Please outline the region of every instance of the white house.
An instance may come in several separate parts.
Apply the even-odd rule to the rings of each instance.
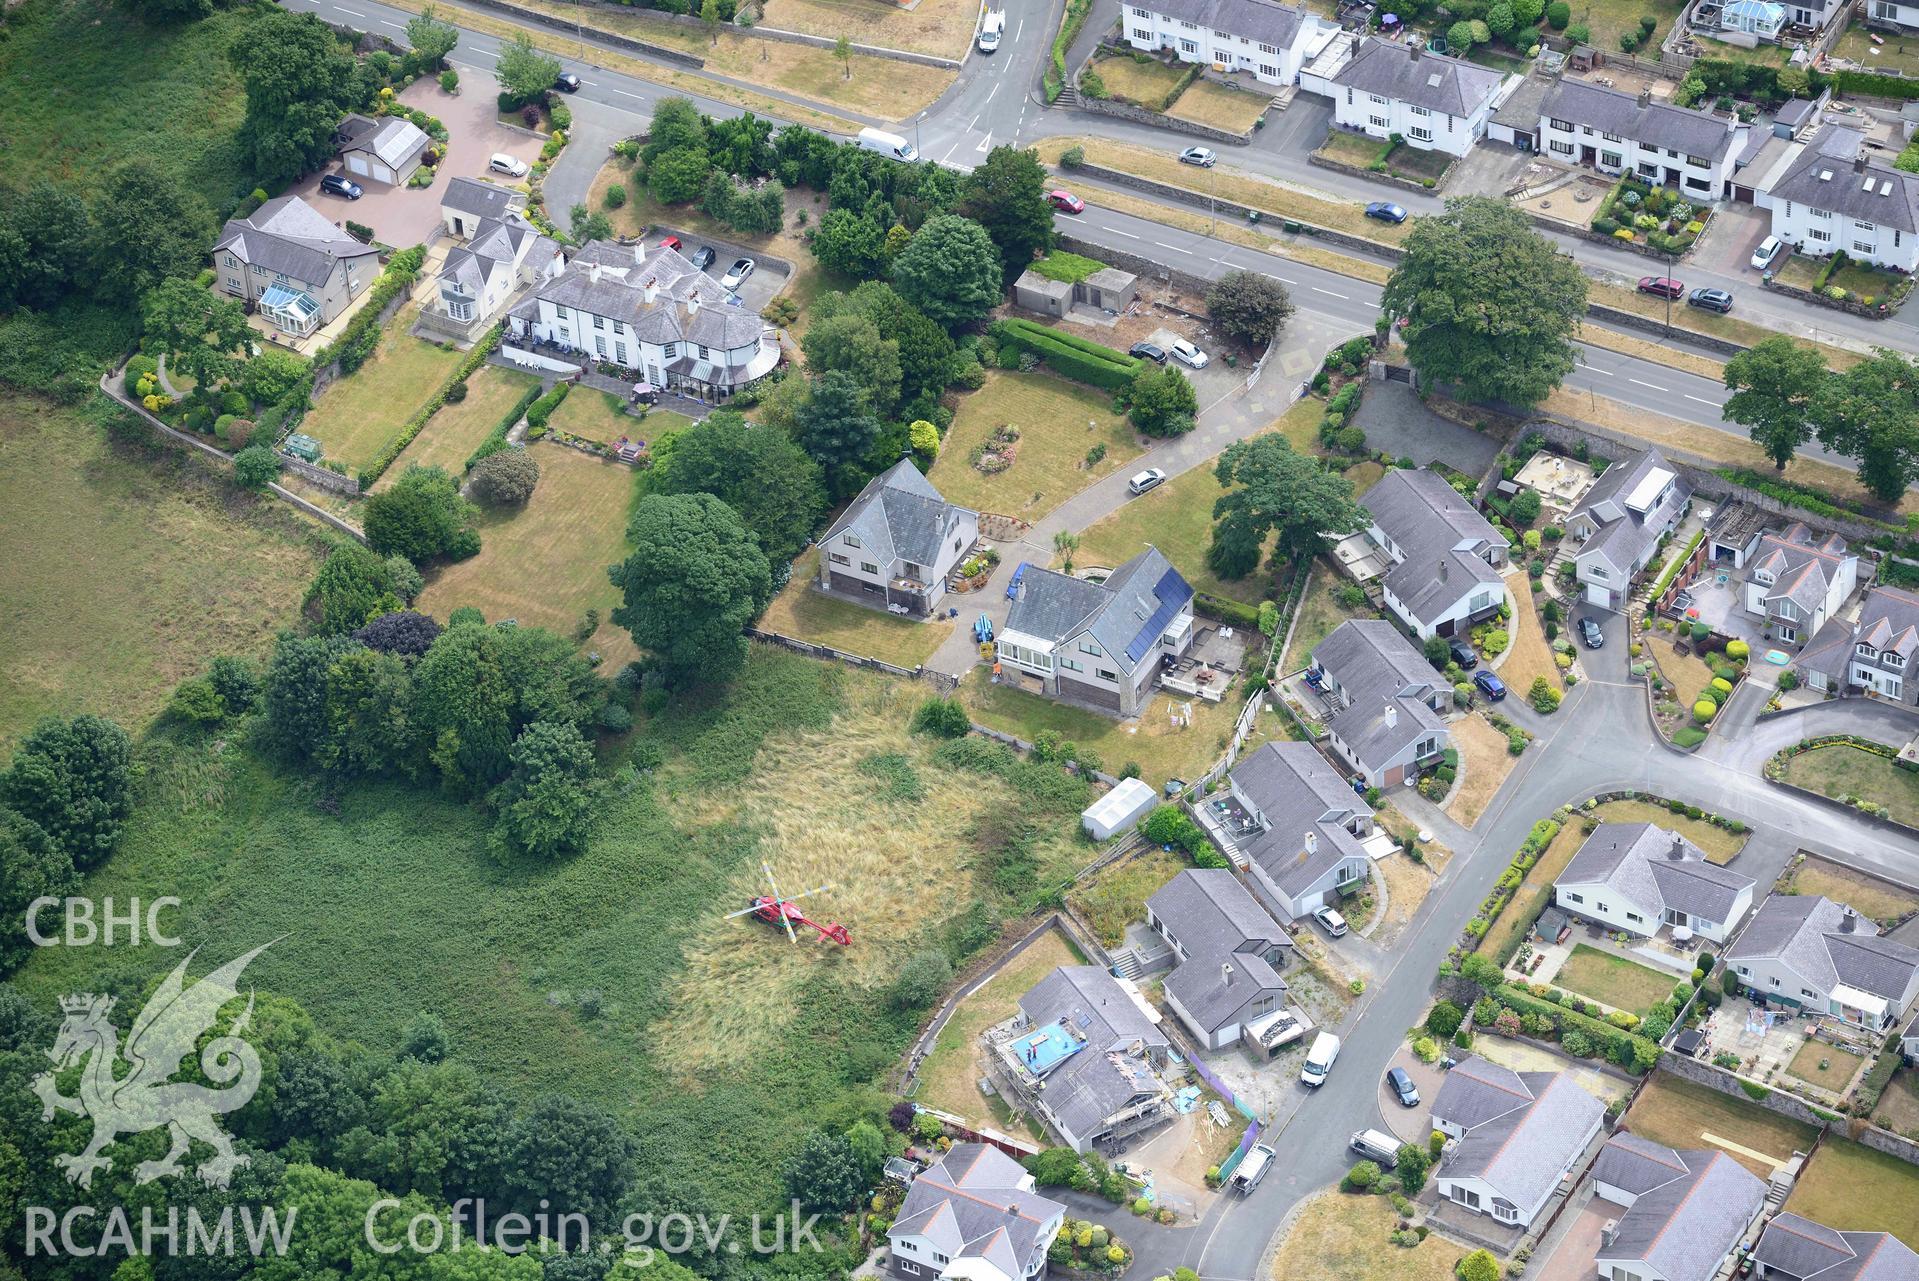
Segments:
[[[1122,14],[1123,38],[1134,48],[1151,52],[1170,51],[1182,62],[1208,64],[1233,72],[1245,72],[1263,84],[1278,87],[1293,85],[1303,65],[1339,34],[1338,25],[1310,12],[1270,0],[1147,0],[1124,7]]]
[[[1231,871],[1221,868],[1188,868],[1174,877],[1146,901],[1146,922],[1177,956],[1176,967],[1161,986],[1167,1004],[1205,1048],[1220,1049],[1238,1040],[1245,1025],[1282,1008],[1289,987],[1280,976],[1293,942]]]
[[[1307,89],[1326,92],[1334,104],[1334,124],[1383,140],[1397,134],[1411,147],[1462,156],[1484,135],[1505,78],[1499,72],[1427,51],[1421,44],[1368,40],[1358,44],[1350,59],[1333,75],[1325,91],[1308,82]]]
[[[1841,250],[1855,260],[1910,273],[1919,267],[1919,176],[1872,160],[1862,151],[1847,157],[1846,152],[1858,144],[1858,131],[1826,128],[1770,186],[1772,233],[1804,253],[1824,256]]]
[[[1529,1227],[1597,1136],[1605,1115],[1605,1104],[1579,1086],[1569,1072],[1515,1072],[1470,1055],[1447,1073],[1432,1105],[1433,1127],[1449,1136],[1434,1177],[1439,1196],[1507,1225]]]
[[[1554,884],[1554,901],[1568,913],[1632,935],[1651,936],[1663,926],[1722,943],[1751,908],[1755,881],[1707,861],[1704,852],[1682,836],[1648,823],[1602,823],[1591,833]]]
[[[901,1281],[934,1281],[951,1276],[956,1281],[1036,1281],[1047,1273],[1047,1252],[1063,1225],[1065,1207],[1037,1193],[1033,1177],[1018,1162],[998,1149],[982,1143],[958,1143],[934,1166],[915,1177],[887,1234],[890,1248],[889,1274]]]
[[[1838,533],[1819,536],[1803,523],[1795,523],[1780,533],[1762,535],[1748,557],[1741,601],[1747,614],[1761,619],[1766,636],[1787,645],[1808,642],[1841,608],[1856,588],[1858,560]]]
[[[1868,25],[1908,31],[1919,31],[1919,4],[1904,3],[1899,0],[1866,0],[1866,18]]]
[[[1217,793],[1207,806],[1208,829],[1230,858],[1247,866],[1254,883],[1275,907],[1278,918],[1290,922],[1332,903],[1341,895],[1363,889],[1369,882],[1370,855],[1364,843],[1374,835],[1373,810],[1309,743],[1267,743],[1245,758],[1227,776],[1224,796]]]
[[[946,594],[948,575],[978,539],[978,512],[946,502],[910,459],[904,459],[868,483],[820,540],[819,587],[870,606],[922,619],[938,609]]]
[[[1587,602],[1617,611],[1627,601],[1633,577],[1648,566],[1663,537],[1673,531],[1691,499],[1691,487],[1655,448],[1609,466],[1588,491],[1566,521],[1567,536],[1577,542],[1574,564]]]
[[[1545,98],[1540,108],[1539,139],[1542,152],[1565,163],[1582,165],[1610,175],[1631,173],[1652,184],[1672,186],[1691,199],[1708,203],[1730,195],[1731,176],[1744,145],[1746,127],[1737,121],[1654,99],[1648,91],[1635,95],[1584,81],[1561,78]]]
[[[1919,595],[1884,585],[1868,589],[1854,617],[1830,619],[1792,664],[1809,688],[1843,694],[1857,692],[1911,710],[1919,707],[1919,680],[1912,675],[1914,665],[1919,662]]]
[[[1854,909],[1824,897],[1773,894],[1762,905],[1726,953],[1726,960],[1753,999],[1798,1008],[1813,1015],[1834,1017],[1876,1034],[1898,1025],[1919,997],[1919,950],[1880,936],[1877,926]]]
[[[559,244],[514,212],[501,219],[486,219],[471,225],[470,239],[448,251],[440,272],[432,310],[454,326],[473,330],[488,325],[519,288],[547,283],[562,273],[567,262]]]
[[[1679,1151],[1624,1132],[1613,1135],[1601,1148],[1592,1168],[1597,1197],[1628,1208],[1601,1236],[1595,1262],[1596,1276],[1607,1279],[1632,1277],[1640,1281],[1712,1281],[1765,1206],[1766,1185],[1725,1153],[1712,1149]]]
[[[1140,715],[1151,700],[1165,659],[1182,656],[1193,647],[1193,589],[1156,548],[1150,546],[1097,583],[1028,564],[1018,570],[1014,599],[996,646],[1000,663],[1039,678],[1044,694],[1128,718]]]
[[[1472,504],[1439,475],[1426,469],[1389,469],[1359,500],[1372,519],[1365,533],[1391,565],[1380,581],[1386,606],[1422,639],[1434,635],[1462,635],[1474,624],[1497,613],[1513,601],[1499,569],[1507,563],[1508,543]]]
[[[450,179],[441,200],[442,223],[449,235],[462,240],[470,238],[484,220],[505,220],[509,215],[523,212],[527,198],[526,193],[485,181],[461,176],[455,176]]]
[[[1385,788],[1415,779],[1421,767],[1440,757],[1451,744],[1451,734],[1439,712],[1451,704],[1452,689],[1392,623],[1374,618],[1345,621],[1311,652],[1310,669],[1331,712],[1327,720],[1328,742],[1364,783]]]

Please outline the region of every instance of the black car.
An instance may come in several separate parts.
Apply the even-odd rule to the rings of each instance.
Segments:
[[[1402,1105],[1408,1107],[1417,1107],[1420,1101],[1416,1086],[1404,1068],[1394,1067],[1387,1074],[1387,1082]]]
[[[1454,637],[1449,643],[1449,653],[1452,660],[1463,670],[1472,670],[1478,666],[1479,660],[1477,655],[1470,645]]]
[[[577,74],[570,72],[562,72],[556,79],[554,88],[565,93],[574,93],[579,91],[582,82]]]
[[[340,196],[352,200],[358,200],[363,194],[363,188],[340,174],[328,174],[321,179],[319,189],[321,193]]]
[[[1408,213],[1402,206],[1391,202],[1371,202],[1364,209],[1366,216],[1396,224],[1405,222]]]
[[[1160,364],[1164,364],[1168,358],[1168,353],[1160,347],[1150,342],[1141,341],[1132,345],[1128,354],[1134,358],[1151,360]]]
[[[691,256],[692,265],[697,269],[704,271],[713,264],[717,256],[715,249],[710,246],[703,246]]]
[[[1577,624],[1583,643],[1590,649],[1597,649],[1603,647],[1604,639],[1601,629],[1597,622],[1589,617],[1581,617]]]
[[[1730,312],[1733,306],[1733,296],[1729,291],[1712,288],[1699,288],[1692,291],[1687,300],[1689,305],[1695,307],[1723,314]]]

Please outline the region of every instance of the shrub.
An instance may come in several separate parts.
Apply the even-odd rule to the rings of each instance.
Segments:
[[[1551,0],[1546,9],[1546,19],[1549,26],[1556,31],[1565,31],[1571,19],[1571,10],[1567,0]]]
[[[1496,1259],[1487,1249],[1481,1248],[1473,1251],[1462,1258],[1454,1268],[1458,1281],[1500,1281],[1501,1271]]]
[[[1362,1160],[1354,1165],[1343,1178],[1341,1185],[1344,1190],[1356,1192],[1369,1192],[1380,1177],[1380,1169],[1374,1161]]]
[[[627,203],[627,193],[624,185],[616,183],[609,185],[604,197],[604,206],[609,209],[620,209]]]
[[[1718,707],[1717,703],[1707,698],[1702,698],[1692,706],[1692,713],[1696,721],[1703,725],[1709,723],[1717,713]]]
[[[1009,348],[1015,353],[1015,369],[1018,351],[1030,353],[1061,375],[1109,391],[1117,391],[1130,387],[1141,366],[1138,360],[1112,348],[1027,320],[1014,318],[996,321],[989,330],[1000,346],[1002,368]]]
[[[924,733],[943,738],[954,739],[965,737],[971,730],[970,717],[965,708],[957,699],[934,697],[921,702],[913,717],[912,730],[917,733]]]
[[[470,475],[471,492],[477,501],[490,506],[516,506],[525,504],[532,496],[540,476],[539,465],[524,448],[503,450],[481,459],[472,469]]]
[[[1558,709],[1562,697],[1560,691],[1544,676],[1538,676],[1534,680],[1528,694],[1528,702],[1541,714],[1550,714]]]
[[[1442,999],[1434,1004],[1427,1016],[1424,1025],[1428,1031],[1441,1038],[1450,1038],[1464,1022],[1464,1012],[1460,1006],[1452,1001]]]

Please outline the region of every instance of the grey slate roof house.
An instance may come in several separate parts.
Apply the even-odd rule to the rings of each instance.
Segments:
[[[460,176],[453,176],[440,200],[443,224],[451,235],[463,239],[470,237],[481,222],[489,220],[501,220],[524,209],[526,194],[486,181]]]
[[[939,1163],[912,1178],[899,1212],[887,1232],[890,1249],[888,1274],[904,1281],[932,1281],[949,1275],[969,1281],[1032,1281],[1045,1275],[1048,1249],[1064,1223],[1064,1206],[1034,1191],[1034,1179],[1018,1162],[995,1147],[979,1143],[956,1143]]]
[[[1426,660],[1392,624],[1378,619],[1357,619],[1344,622],[1311,652],[1311,669],[1320,675],[1322,694],[1332,712],[1326,724],[1333,749],[1366,784],[1386,788],[1413,780],[1422,766],[1438,759],[1451,744],[1451,734],[1438,710],[1450,705],[1452,690]]]
[[[820,540],[819,587],[871,606],[923,619],[936,610],[946,595],[948,575],[978,539],[978,513],[946,502],[910,459],[904,459],[869,482]]]
[[[1748,555],[1742,602],[1747,613],[1762,619],[1765,636],[1787,646],[1810,640],[1843,605],[1856,586],[1858,559],[1839,534],[1818,535],[1803,523],[1796,522],[1780,532],[1762,534]]]
[[[1328,90],[1334,104],[1335,125],[1381,138],[1399,135],[1409,146],[1463,156],[1485,132],[1506,78],[1502,73],[1429,51],[1416,43],[1366,39],[1331,79]]]
[[[1039,1116],[1064,1144],[1084,1153],[1098,1140],[1122,1138],[1172,1119],[1172,1091],[1159,1075],[1173,1046],[1143,997],[1097,966],[1060,966],[1019,997],[1019,1016],[989,1032],[988,1074],[1015,1104]]]
[[[1673,186],[1693,201],[1713,202],[1730,194],[1729,184],[1746,139],[1747,127],[1732,119],[1674,105],[1645,92],[1635,95],[1582,80],[1560,79],[1541,104],[1539,123],[1541,150],[1561,162],[1582,164],[1608,174],[1630,173],[1652,184]]]
[[[1374,834],[1373,810],[1311,744],[1296,742],[1267,743],[1240,761],[1227,777],[1226,796],[1214,795],[1201,813],[1207,828],[1234,861],[1246,864],[1255,885],[1269,898],[1281,920],[1292,921],[1368,884],[1371,857],[1363,842]]]
[[[1610,1234],[1603,1235],[1595,1260],[1599,1277],[1634,1276],[1643,1281],[1711,1281],[1765,1206],[1766,1185],[1726,1154],[1717,1150],[1677,1151],[1624,1132],[1611,1137],[1601,1149],[1592,1170],[1598,1197],[1628,1207]]]
[[[1903,589],[1880,585],[1866,591],[1855,619],[1830,618],[1792,664],[1809,688],[1846,694],[1859,693],[1909,709],[1919,709],[1919,676],[1915,676],[1915,660],[1919,660],[1919,595]]]
[[[1593,831],[1554,883],[1554,903],[1574,915],[1626,933],[1650,936],[1663,927],[1685,930],[1715,942],[1723,942],[1751,907],[1755,881],[1707,861],[1704,851],[1682,836],[1649,823],[1602,823]]]
[[[286,196],[267,201],[246,218],[228,220],[212,250],[212,263],[222,290],[244,300],[282,331],[296,338],[305,337],[339,317],[379,274],[378,251],[351,236],[297,196]]]
[[[1873,1032],[1887,1031],[1903,1019],[1919,996],[1919,950],[1880,935],[1876,924],[1850,907],[1821,896],[1770,895],[1724,957],[1753,998],[1835,1017]]]
[[[997,653],[1001,663],[1038,679],[1043,694],[1125,718],[1140,716],[1150,702],[1165,660],[1185,655],[1193,646],[1193,589],[1157,548],[1150,545],[1098,583],[1027,564],[1019,572],[1019,587],[998,640]]]
[[[1538,1072],[1515,1073],[1470,1056],[1448,1072],[1433,1103],[1433,1127],[1451,1136],[1435,1173],[1439,1195],[1504,1224],[1529,1227],[1599,1133],[1606,1106],[1576,1083],[1570,1073]]]
[[[1612,465],[1598,478],[1566,520],[1566,532],[1578,544],[1575,555],[1576,572],[1587,602],[1617,611],[1629,597],[1631,581],[1651,560],[1661,538],[1673,530],[1690,502],[1692,488],[1657,449],[1650,449]]]
[[[1146,920],[1178,957],[1175,970],[1162,983],[1166,1001],[1198,1041],[1211,1050],[1238,1040],[1244,1025],[1281,1007],[1289,987],[1279,975],[1292,945],[1288,936],[1230,870],[1196,868],[1183,870],[1146,901]]]
[[[1847,156],[1850,130],[1827,130],[1833,141],[1806,146],[1771,185],[1772,233],[1808,254],[1823,255],[1842,250],[1854,258],[1907,272],[1919,267],[1919,176],[1875,161],[1863,151]]]
[[[425,132],[408,120],[396,115],[377,119],[355,113],[345,117],[336,131],[341,140],[339,150],[344,168],[351,175],[391,185],[405,184],[419,166],[431,140]]]
[[[448,251],[438,278],[439,287],[430,313],[442,326],[470,336],[491,322],[519,287],[548,282],[564,270],[567,261],[559,243],[541,233],[517,213],[510,211],[503,218],[461,223],[470,230],[470,239]]]
[[[1266,87],[1292,86],[1304,61],[1320,51],[1339,31],[1337,24],[1301,8],[1267,0],[1128,0],[1121,12],[1121,35],[1133,48],[1154,53],[1168,52],[1183,62],[1216,65],[1231,73],[1243,73]]]
[[[1394,468],[1387,471],[1359,500],[1372,519],[1366,534],[1392,564],[1381,579],[1386,606],[1422,639],[1434,635],[1451,636],[1465,632],[1472,624],[1495,614],[1512,599],[1499,570],[1508,563],[1508,543],[1480,513],[1440,475],[1425,469]]]
[[[1769,1223],[1754,1249],[1754,1276],[1760,1281],[1919,1281],[1919,1255],[1890,1233],[1875,1231],[1839,1231],[1790,1212],[1780,1212]]]

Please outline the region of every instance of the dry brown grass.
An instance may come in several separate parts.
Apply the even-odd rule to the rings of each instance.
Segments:
[[[1865,1061],[1863,1057],[1827,1043],[1809,1038],[1802,1045],[1786,1069],[1787,1074],[1836,1094],[1843,1094]]]
[[[1681,1150],[1703,1146],[1718,1147],[1761,1178],[1768,1178],[1775,1166],[1788,1160],[1795,1151],[1808,1151],[1816,1132],[1812,1127],[1768,1111],[1751,1102],[1661,1072],[1655,1074],[1640,1093],[1626,1117],[1626,1128],[1646,1139]]]
[[[1386,913],[1373,939],[1377,942],[1387,944],[1395,940],[1410,922],[1436,881],[1437,869],[1430,863],[1415,863],[1401,851],[1376,861],[1374,865],[1386,886],[1388,898]]]
[[[1674,328],[1718,337],[1750,347],[1777,331],[1750,321],[1675,303],[1671,309],[1671,322]],[[1666,302],[1626,286],[1590,282],[1589,299],[1596,303],[1664,322],[1667,315]],[[1843,371],[1863,358],[1858,352],[1795,337],[1794,343],[1822,353],[1831,368]]]
[[[1506,575],[1504,581],[1514,597],[1514,616],[1509,625],[1512,649],[1499,670],[1502,678],[1509,688],[1522,694],[1529,690],[1537,677],[1544,676],[1556,687],[1562,686],[1563,682],[1549,642],[1545,639],[1527,573],[1519,572]],[[1521,548],[1514,548],[1514,555],[1522,560],[1529,555]],[[1541,556],[1550,560],[1550,553],[1542,549]]]
[[[1449,1281],[1457,1261],[1470,1251],[1435,1232],[1413,1248],[1398,1247],[1389,1240],[1399,1221],[1390,1201],[1383,1196],[1326,1190],[1317,1194],[1300,1207],[1273,1261],[1271,1276],[1274,1281],[1310,1276],[1330,1281]]]
[[[1138,855],[1124,859],[1079,882],[1067,896],[1068,902],[1086,918],[1103,946],[1114,947],[1123,942],[1127,925],[1144,919],[1144,902],[1188,865],[1185,855],[1153,847]]]
[[[1169,115],[1236,133],[1244,133],[1254,128],[1254,122],[1268,110],[1272,101],[1270,93],[1226,87],[1203,78],[1192,83],[1179,97],[1169,111]]]
[[[790,583],[771,603],[757,625],[763,629],[909,668],[918,667],[938,648],[956,625],[950,621],[913,621],[825,595],[813,588],[818,576],[818,550],[813,548],[795,562]]]
[[[1626,823],[1647,822],[1682,835],[1706,853],[1708,861],[1718,865],[1727,865],[1743,848],[1751,833],[1735,833],[1700,819],[1693,819],[1684,814],[1673,814],[1667,806],[1632,800],[1617,800],[1597,806],[1591,813],[1600,821]]]
[[[1821,895],[1849,904],[1868,917],[1881,922],[1897,920],[1919,907],[1919,895],[1851,868],[1827,860],[1809,857],[1799,865],[1792,878],[1790,893],[1802,895]]]
[[[1577,340],[1592,346],[1664,365],[1716,381],[1724,381],[1724,363],[1706,356],[1679,350],[1668,344],[1618,332],[1590,323],[1582,323],[1578,328]]]
[[[1305,666],[1313,650],[1340,624],[1351,619],[1375,617],[1374,612],[1363,602],[1357,607],[1344,606],[1334,596],[1335,591],[1352,585],[1349,579],[1322,559],[1314,561],[1279,670],[1290,671]]]
[[[463,401],[445,406],[429,420],[426,427],[386,471],[376,489],[383,488],[394,482],[408,465],[438,466],[459,478],[466,461],[526,391],[538,382],[534,376],[485,364],[468,379],[468,397]]]
[[[1116,471],[1141,453],[1141,438],[1122,415],[1113,414],[1111,396],[1051,374],[989,371],[984,386],[959,398],[953,421],[928,478],[949,501],[980,510],[1034,520],[1101,477]],[[1003,424],[1021,432],[1012,466],[991,476],[973,466],[969,456]],[[1103,453],[1099,462],[1088,465],[1086,461],[1096,446]]]
[[[1099,58],[1093,62],[1092,69],[1099,77],[1112,97],[1153,110],[1163,110],[1163,103],[1183,77],[1183,71],[1155,59],[1136,60],[1128,56]]]
[[[844,34],[862,43],[958,59],[964,56],[973,36],[977,18],[975,0],[922,0],[910,11],[882,0],[769,0],[762,25],[831,37]],[[1014,38],[1014,30],[1007,31],[1007,40]]]
[[[1576,821],[1564,825],[1527,875],[1513,899],[1482,940],[1476,950],[1483,955],[1497,958],[1517,936],[1525,931],[1550,898],[1553,883],[1570,862],[1585,839],[1584,827]]]
[[[1445,808],[1448,815],[1469,829],[1482,814],[1520,758],[1510,755],[1507,737],[1482,716],[1474,713],[1450,724],[1453,745],[1459,751],[1461,778]]]

